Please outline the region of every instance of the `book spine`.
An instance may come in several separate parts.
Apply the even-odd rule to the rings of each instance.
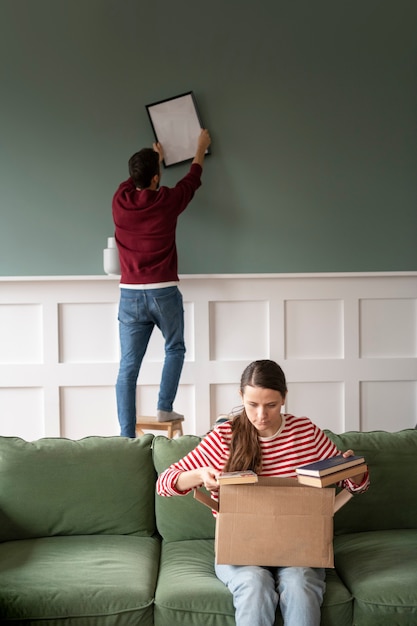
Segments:
[[[349,457],[347,457],[344,462],[343,462],[329,466],[329,467],[317,470],[313,469],[309,470],[302,467],[296,469],[297,474],[301,474],[310,476],[319,477],[334,473],[352,467],[365,463],[365,458],[357,459],[353,461],[349,461]]]
[[[316,477],[298,474],[297,477],[300,484],[317,487],[325,487],[340,482],[340,481],[366,472],[368,468],[366,464],[362,464],[347,468],[347,469],[330,474],[323,477]]]
[[[361,465],[357,465],[324,477],[321,480],[323,486],[327,486],[331,484],[334,484],[340,481],[366,472],[368,469],[366,463]]]

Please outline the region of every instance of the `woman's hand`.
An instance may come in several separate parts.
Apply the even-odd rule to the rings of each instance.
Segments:
[[[357,485],[360,485],[363,481],[365,477],[365,473],[361,473],[361,474],[353,476],[349,479]],[[355,454],[353,450],[350,449],[345,452],[341,455],[345,458],[349,458],[350,456],[354,456],[354,454]]]
[[[204,486],[209,491],[217,490],[218,488],[217,478],[220,472],[211,467],[204,467],[195,470],[185,471],[180,474],[178,478],[175,486],[178,491],[184,492],[194,488]]]
[[[202,471],[202,485],[209,491],[217,490],[219,487],[217,480],[218,476],[219,476],[220,472],[210,467],[202,468],[201,473]]]

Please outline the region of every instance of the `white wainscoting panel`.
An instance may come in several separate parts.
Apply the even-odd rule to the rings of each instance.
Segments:
[[[42,306],[39,304],[12,304],[3,304],[0,308],[0,363],[8,364],[31,363],[42,363],[43,359],[43,338],[42,315]]]
[[[262,301],[209,302],[210,354],[210,360],[226,362],[240,360],[252,361],[269,353],[269,331],[270,323],[268,302]]]
[[[185,415],[184,433],[201,435],[208,431],[218,415],[240,406],[239,383],[242,370],[254,359],[271,358],[282,364],[288,382],[287,412],[311,417],[320,427],[335,431],[384,429],[392,431],[417,426],[417,272],[341,274],[190,275],[181,277],[181,290],[184,297],[186,358],[174,409]],[[119,434],[114,387],[118,371],[119,349],[117,313],[119,292],[118,278],[105,276],[61,277],[0,277],[0,434],[33,440],[45,436],[79,438],[91,435],[111,436]],[[137,415],[154,415],[164,354],[163,339],[157,328],[151,338],[138,380],[137,393]]]
[[[118,344],[118,336],[114,321],[117,317],[117,305],[113,303],[64,303],[58,305],[59,323],[59,363],[94,363],[113,362],[118,360],[119,351]]]
[[[411,298],[406,299],[402,298],[396,299],[361,299],[360,304],[361,356],[365,358],[395,358],[400,357],[413,358],[417,357],[417,298]]]
[[[3,436],[18,436],[28,440],[35,440],[44,436],[45,432],[44,427],[44,393],[42,388],[38,387],[19,387],[2,387],[0,390],[0,434]]]
[[[288,300],[285,304],[286,338],[286,359],[318,359],[329,358],[342,359],[344,355],[343,310],[343,300]]]

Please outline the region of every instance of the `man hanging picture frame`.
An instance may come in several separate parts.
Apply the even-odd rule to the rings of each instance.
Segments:
[[[194,158],[198,139],[200,132],[203,127],[193,92],[191,91],[171,98],[146,105],[147,110],[156,141],[162,144],[164,155],[164,166],[168,167]],[[211,153],[208,148],[206,154]]]

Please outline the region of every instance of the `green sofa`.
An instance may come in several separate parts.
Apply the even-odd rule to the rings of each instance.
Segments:
[[[214,574],[214,520],[210,510],[189,496],[164,499],[155,495],[156,475],[196,445],[199,437],[185,436],[173,440],[148,434],[135,440],[116,437],[90,437],[77,441],[49,437],[30,443],[18,438],[0,437],[0,624],[46,626],[147,625],[164,626],[232,626],[235,622],[231,595]],[[417,430],[406,430],[396,433],[383,432],[328,434],[341,449],[351,448],[365,456],[370,468],[372,484],[368,492],[352,499],[335,516],[335,569],[327,570],[327,586],[322,612],[322,626],[415,626],[417,622]],[[277,613],[276,625],[282,623]]]

